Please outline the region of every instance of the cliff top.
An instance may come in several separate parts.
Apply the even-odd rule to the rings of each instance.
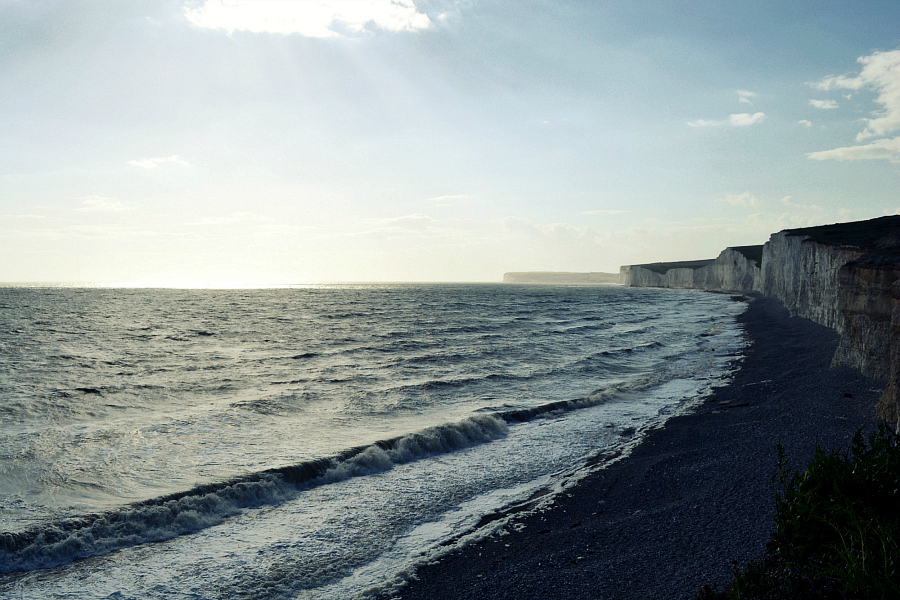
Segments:
[[[798,236],[808,236],[810,241],[831,245],[849,246],[865,250],[883,249],[900,245],[900,215],[894,215],[868,220],[786,230],[787,235]]]
[[[660,274],[664,274],[671,269],[686,268],[695,270],[716,262],[715,259],[707,259],[705,260],[686,261],[674,262],[665,262],[635,265],[632,266],[641,267]]]

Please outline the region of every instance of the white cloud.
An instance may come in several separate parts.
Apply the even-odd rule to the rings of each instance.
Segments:
[[[892,139],[881,139],[865,145],[836,148],[837,149],[809,153],[805,156],[814,160],[836,160],[843,161],[866,160],[888,160],[892,162],[900,163],[900,136]]]
[[[852,90],[870,89],[877,93],[875,102],[883,107],[876,118],[866,120],[866,128],[858,134],[857,141],[873,137],[885,135],[900,128],[900,50],[884,52],[876,52],[868,56],[859,57],[858,62],[863,66],[860,73],[857,77],[839,76],[830,76],[813,85],[818,90],[835,90],[839,89]]]
[[[750,99],[757,96],[755,92],[743,90],[735,90],[739,98],[739,102],[753,105]]]
[[[718,199],[715,202],[726,203],[732,206],[749,206],[757,209],[759,205],[759,200],[754,196],[748,192],[745,192],[741,194],[730,194],[724,198]]]
[[[747,127],[761,122],[765,119],[766,115],[761,112],[751,114],[747,113],[731,114],[727,120],[708,120],[700,119],[688,122],[687,124],[692,127],[717,127],[721,126],[742,127]]]
[[[362,34],[372,27],[391,32],[422,30],[428,28],[432,23],[428,16],[418,11],[412,0],[343,0],[339,1],[243,0],[207,0],[197,9],[183,8],[186,19],[198,27],[226,30],[229,34],[237,30],[249,31],[256,33],[298,34],[302,36],[320,38],[337,37],[345,33]]]
[[[821,211],[825,210],[820,206],[814,205],[805,205],[793,202],[791,196],[786,196],[780,199],[781,204],[787,207],[796,209],[800,209],[804,211]]]
[[[191,167],[192,165],[175,154],[169,157],[143,158],[139,160],[132,160],[127,162],[127,164],[147,169],[156,169],[165,164],[175,164],[184,167]]]
[[[77,198],[80,202],[80,206],[76,210],[86,212],[120,212],[129,210],[131,209],[120,202],[120,201],[113,199],[94,195],[85,197]]]
[[[753,113],[752,115],[748,113],[734,114],[730,115],[729,122],[732,126],[739,127],[744,127],[753,125],[761,122],[765,119],[765,114],[761,112]]]
[[[812,126],[812,122],[808,120],[804,119],[799,121],[798,120],[798,124],[806,127],[810,127]]]
[[[833,100],[824,100],[810,99],[809,104],[815,108],[825,110],[838,108],[837,102]]]

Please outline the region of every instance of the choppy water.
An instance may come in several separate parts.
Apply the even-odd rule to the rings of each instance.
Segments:
[[[543,502],[587,472],[590,457],[627,448],[646,430],[689,406],[725,377],[744,343],[733,318],[744,306],[720,294],[623,288],[485,285],[345,285],[247,290],[178,290],[0,287],[0,594],[25,598],[356,598],[403,583],[415,565],[467,540],[503,527],[503,521],[472,531],[483,516],[548,490]]]

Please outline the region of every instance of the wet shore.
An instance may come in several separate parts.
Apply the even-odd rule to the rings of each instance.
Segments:
[[[751,342],[731,383],[718,389],[692,413],[670,419],[664,427],[650,433],[629,457],[593,474],[559,497],[551,509],[515,519],[503,532],[444,557],[440,562],[420,568],[414,581],[391,596],[405,600],[524,599],[688,599],[705,584],[723,584],[731,579],[733,561],[741,564],[763,556],[767,540],[774,527],[774,492],[771,480],[777,471],[777,445],[781,443],[793,468],[804,468],[817,448],[847,448],[854,431],[875,427],[874,409],[885,382],[868,379],[849,369],[829,367],[838,339],[835,333],[804,319],[790,317],[778,301],[756,297],[738,319]]]

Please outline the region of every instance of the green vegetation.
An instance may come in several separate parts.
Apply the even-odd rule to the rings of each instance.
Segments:
[[[849,455],[819,449],[806,471],[798,472],[787,469],[783,448],[778,449],[780,476],[775,480],[777,509],[776,519],[777,529],[768,543],[766,557],[741,569],[735,567],[735,580],[722,592],[707,586],[695,596],[696,600],[855,599],[859,600],[900,598],[900,469],[900,437],[882,424],[870,437],[867,445],[860,431],[854,436]]]

